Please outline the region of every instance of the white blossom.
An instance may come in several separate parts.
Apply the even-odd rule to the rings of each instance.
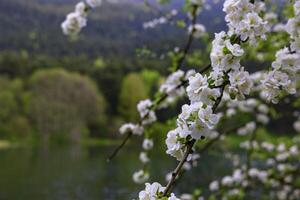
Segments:
[[[69,14],[68,14],[65,21],[61,24],[61,28],[62,28],[64,34],[69,35],[74,35],[78,34],[83,27],[86,26],[87,21],[85,17],[83,17],[80,13],[76,12],[74,12]]]
[[[139,191],[139,200],[158,200],[159,198],[159,193],[162,193],[165,189],[165,187],[162,187],[160,183],[155,182],[151,184],[146,182],[145,186],[146,186],[144,191],[143,189],[140,193]],[[173,194],[175,193],[171,193],[170,195],[171,196],[166,199],[168,200],[180,200]]]
[[[146,152],[141,152],[139,156],[140,161],[145,164],[146,162],[147,164],[150,160]]]
[[[89,6],[93,8],[98,7],[102,4],[102,0],[86,0],[86,2]]]
[[[293,126],[296,131],[300,133],[300,120],[299,120],[295,122],[294,122]]]
[[[143,149],[148,150],[152,149],[153,147],[153,140],[151,139],[144,139],[143,143],[142,147],[143,145]]]
[[[199,102],[210,105],[214,102],[215,99],[220,96],[220,91],[217,89],[213,89],[209,88],[209,87],[206,76],[203,76],[199,73],[198,73],[193,76],[189,78],[189,85],[186,90],[189,98],[192,103]]]
[[[75,8],[75,12],[79,14],[84,17],[88,16],[87,15],[87,6],[84,2],[80,2],[76,4]]]
[[[169,154],[176,158],[178,159],[176,160],[182,160],[184,154],[183,149],[183,145],[179,140],[178,142],[179,134],[179,128],[176,129],[168,132],[166,141],[167,149],[167,154]]]
[[[145,99],[147,100],[140,101],[137,106],[137,108],[140,114],[140,116],[142,119],[142,124],[146,125],[149,124],[154,123],[152,122],[156,121],[156,117],[155,113],[151,108],[153,104],[150,99]]]
[[[133,181],[136,183],[140,184],[146,182],[149,178],[149,173],[148,173],[143,170],[140,170],[136,172],[133,174]]]
[[[255,1],[255,5],[248,0],[226,0],[224,3],[223,11],[226,12],[225,20],[228,24],[229,28],[229,35],[233,35],[235,34],[240,36],[244,42],[248,38],[251,44],[256,43],[257,37],[263,38],[264,40],[267,29],[266,27],[267,21],[265,21],[259,16],[259,12],[263,11],[264,4],[262,2],[258,5]]]
[[[195,38],[199,38],[203,36],[205,34],[206,30],[205,26],[201,24],[195,24],[194,26],[190,25],[192,26],[189,26],[188,30],[189,34],[192,34],[193,32],[193,35]]]
[[[209,188],[211,191],[215,191],[219,190],[219,182],[218,181],[214,181],[209,184]]]
[[[244,71],[244,68],[240,68],[240,70],[233,70],[233,71],[229,73],[229,77],[230,85],[228,90],[229,90],[230,95],[236,97],[240,100],[245,98],[245,94],[246,95],[250,94],[251,89],[253,85],[252,79],[251,81],[248,71]]]
[[[178,70],[170,75],[169,76],[166,80],[164,84],[161,85],[159,90],[163,93],[168,94],[168,96],[177,97],[177,96],[181,96],[184,94],[184,90],[182,87],[178,88],[179,85],[181,85],[181,82],[184,77],[184,73],[182,70]]]
[[[130,133],[130,132],[135,135],[139,135],[143,134],[144,130],[145,129],[141,126],[137,124],[128,123],[123,125],[122,125],[119,130],[120,134]]]
[[[143,189],[143,191],[139,192],[139,200],[156,200],[157,198],[157,196],[159,192],[163,192],[165,188],[161,186],[162,185],[156,182],[155,182],[151,184],[150,183],[146,183],[145,186],[146,186],[144,191]]]

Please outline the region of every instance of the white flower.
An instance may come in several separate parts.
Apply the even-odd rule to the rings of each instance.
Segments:
[[[237,133],[239,134],[237,135],[246,135],[252,133],[253,133],[256,128],[256,123],[254,122],[250,122],[248,123],[243,127],[238,129]]]
[[[197,140],[204,136],[205,137],[207,137],[209,133],[209,126],[208,128],[207,124],[200,120],[196,120],[195,122],[191,123],[190,127],[191,129],[191,134],[192,138],[196,139]]]
[[[284,152],[286,149],[286,147],[284,143],[280,143],[277,147],[277,151],[280,152]]]
[[[269,152],[272,152],[275,148],[276,147],[272,144],[267,142],[262,142],[261,147]]]
[[[181,142],[176,139],[179,137],[179,133],[180,129],[178,127],[177,129],[169,131],[167,135],[166,143],[167,147],[167,154],[169,154],[174,157],[178,159],[176,160],[182,160],[184,154],[183,149],[183,144],[179,143]]]
[[[135,135],[141,135],[143,133],[144,129],[143,127],[137,124],[127,123],[128,124],[123,124],[120,128],[119,130],[120,134],[131,133]]]
[[[266,76],[265,79],[261,81],[263,85],[263,92],[262,90],[261,96],[269,102],[272,101],[272,103],[278,103],[278,96],[281,88],[283,89],[290,94],[295,94],[296,92],[295,88],[295,84],[293,81],[289,80],[289,78],[288,74],[285,73],[277,70],[272,70],[274,71],[270,71]]]
[[[189,86],[187,87],[187,91],[189,98],[192,101],[190,102],[195,102],[199,101],[199,97],[202,90],[208,87],[207,77],[205,76],[203,76],[199,73],[198,73],[193,76],[189,78]]]
[[[143,170],[140,170],[136,172],[133,174],[133,181],[136,183],[140,184],[146,182],[149,178],[149,173],[148,173]]]
[[[278,19],[278,15],[276,13],[272,12],[269,12],[265,14],[264,19],[264,20],[268,22],[266,26],[267,26],[267,30],[270,31],[271,31],[272,26],[273,26],[277,23]]]
[[[69,35],[74,35],[78,34],[83,27],[86,26],[87,21],[85,17],[83,17],[80,13],[76,12],[74,12],[69,14],[68,14],[65,21],[61,24],[61,28],[62,28],[64,34]]]
[[[269,110],[268,106],[264,104],[260,104],[258,107],[258,111],[264,114],[266,114],[270,111]]]
[[[155,182],[151,184],[150,183],[146,183],[145,186],[146,186],[144,191],[139,192],[139,200],[155,200],[157,199],[157,195],[159,192],[163,192],[165,188],[161,186],[162,185],[156,182]]]
[[[196,24],[193,26],[189,26],[188,30],[189,34],[193,33],[193,35],[195,38],[199,38],[205,34],[206,30],[204,25],[200,24]]]
[[[211,129],[218,123],[219,119],[218,115],[214,114],[213,113],[212,107],[211,106],[207,106],[207,107],[203,109],[203,108],[199,110],[198,115],[199,119],[204,123]]]
[[[150,160],[146,152],[141,152],[139,156],[140,161],[145,164],[146,162],[147,164]]]
[[[265,125],[268,124],[269,120],[269,117],[267,115],[263,114],[257,114],[256,117],[257,122],[261,122],[260,123]]]
[[[298,0],[296,0],[294,6],[294,8],[295,16],[299,16],[300,14],[300,1]]]
[[[230,176],[226,176],[222,178],[224,179],[221,180],[222,185],[227,186],[232,186],[234,182],[232,177]]]
[[[170,196],[168,199],[169,200],[180,200],[180,199],[176,197],[172,192]]]
[[[290,154],[294,156],[299,154],[299,151],[297,146],[295,145],[293,146],[291,146],[289,150]]]
[[[300,133],[300,120],[299,120],[295,122],[294,122],[293,126],[296,131]]]
[[[279,69],[285,72],[290,75],[293,75],[293,73],[297,73],[298,70],[299,72],[300,59],[300,55],[296,53],[290,53],[288,48],[284,48],[276,52],[276,60],[272,63],[272,67],[276,70],[280,70]],[[300,24],[300,21],[299,22]]]
[[[233,35],[235,34],[240,36],[241,40],[246,41],[244,40],[249,39],[251,44],[256,43],[256,37],[265,38],[265,34],[268,29],[266,28],[267,21],[265,21],[257,14],[264,10],[264,3],[256,4],[258,3],[253,4],[248,0],[226,0],[224,3],[223,11],[226,12],[225,21],[228,22],[229,30],[229,35]]]
[[[239,57],[243,55],[244,54],[244,50],[242,49],[240,45],[236,44],[234,44],[232,45],[230,41],[231,40],[226,40],[225,43],[226,46],[229,51],[230,51],[233,56]]]
[[[290,154],[287,152],[283,152],[276,155],[276,160],[279,161],[284,161],[289,158]]]
[[[219,190],[219,182],[218,181],[214,181],[209,184],[209,188],[211,191],[215,191]]]
[[[184,94],[184,90],[183,87],[178,88],[179,85],[181,85],[181,80],[182,80],[184,76],[184,72],[181,70],[179,70],[173,73],[166,79],[165,83],[161,85],[159,90],[163,93],[168,94],[168,96],[175,97],[181,96]]]
[[[85,3],[84,2],[80,2],[76,4],[75,8],[75,12],[84,17],[88,16],[87,15],[87,7]]]
[[[100,6],[102,4],[102,0],[86,0],[86,2],[90,7],[94,8]]]
[[[189,78],[189,85],[186,90],[191,103],[200,102],[201,102],[208,105],[213,103],[215,99],[220,96],[220,93],[218,89],[210,89],[208,86],[207,77],[205,76],[203,76],[199,73],[198,73],[193,76]]]
[[[151,139],[144,139],[143,143],[142,147],[143,145],[143,149],[148,150],[152,149],[153,147],[153,140]]]
[[[140,101],[137,106],[137,108],[140,114],[140,116],[142,119],[142,124],[145,125],[153,123],[157,119],[155,114],[153,110],[151,110],[151,108],[153,105],[153,104],[150,99],[145,99],[147,100]]]
[[[233,71],[229,73],[229,82],[230,80],[229,92],[231,96],[236,97],[240,100],[245,98],[244,94],[245,95],[251,94],[250,93],[251,89],[253,85],[252,79],[251,81],[248,71],[244,71],[244,68],[239,69],[241,70],[233,70]]]
[[[193,200],[193,195],[189,194],[182,194],[180,197],[181,200]]]
[[[232,178],[233,179],[235,183],[241,183],[242,182],[244,177],[243,176],[242,170],[240,169],[235,169],[233,173]]]

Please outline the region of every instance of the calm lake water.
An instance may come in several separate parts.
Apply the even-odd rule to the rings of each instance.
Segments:
[[[20,148],[4,149],[0,150],[0,200],[123,200],[135,198],[140,190],[145,186],[132,183],[132,173],[136,170],[142,167],[138,159],[139,150],[136,145],[127,146],[113,162],[107,164],[106,159],[114,146],[104,146],[90,147],[77,145],[78,146],[39,148]],[[199,166],[188,173],[185,173],[179,184],[175,187],[175,192],[188,192],[192,191],[189,185],[200,186],[220,174],[224,174],[228,172],[228,161],[221,159],[223,155],[217,155],[212,154],[202,156]],[[165,155],[163,151],[152,152],[153,162],[151,166],[151,173],[156,175],[149,181],[158,181],[165,183],[164,178],[166,173],[172,169],[176,164],[175,160]]]

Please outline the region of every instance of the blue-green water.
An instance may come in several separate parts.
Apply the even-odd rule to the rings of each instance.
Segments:
[[[126,147],[114,161],[108,164],[105,159],[114,148],[105,146],[90,147],[77,145],[78,146],[39,148],[26,148],[4,149],[0,150],[0,200],[107,200],[113,199],[122,200],[134,198],[143,187],[132,182],[132,173],[141,167],[138,157],[138,147]],[[225,161],[213,155],[205,156],[199,161],[199,167],[184,175],[180,182],[176,187],[175,192],[188,192],[192,190],[191,185],[200,186],[218,174],[226,172]],[[153,162],[151,166],[151,171],[154,175],[151,181],[159,181],[164,184],[164,175],[176,165],[174,159],[168,157],[162,152],[152,152]]]

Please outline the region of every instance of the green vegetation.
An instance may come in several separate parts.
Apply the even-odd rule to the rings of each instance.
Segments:
[[[105,122],[104,109],[105,111],[105,101],[95,85],[90,79],[81,75],[74,73],[70,73],[63,70],[55,69],[53,70],[45,70],[34,73],[29,80],[29,89],[30,93],[28,109],[32,120],[40,134],[47,139],[48,137],[60,140],[72,140],[79,141],[81,138],[84,131],[88,128],[89,124],[101,123]]]
[[[143,81],[138,74],[132,73],[130,74],[129,74],[123,79],[122,86],[119,99],[119,112],[122,117],[126,120],[131,121],[135,121],[138,119],[138,115],[136,107],[139,101],[144,99],[148,97],[147,96],[146,90],[147,91],[143,82]]]

